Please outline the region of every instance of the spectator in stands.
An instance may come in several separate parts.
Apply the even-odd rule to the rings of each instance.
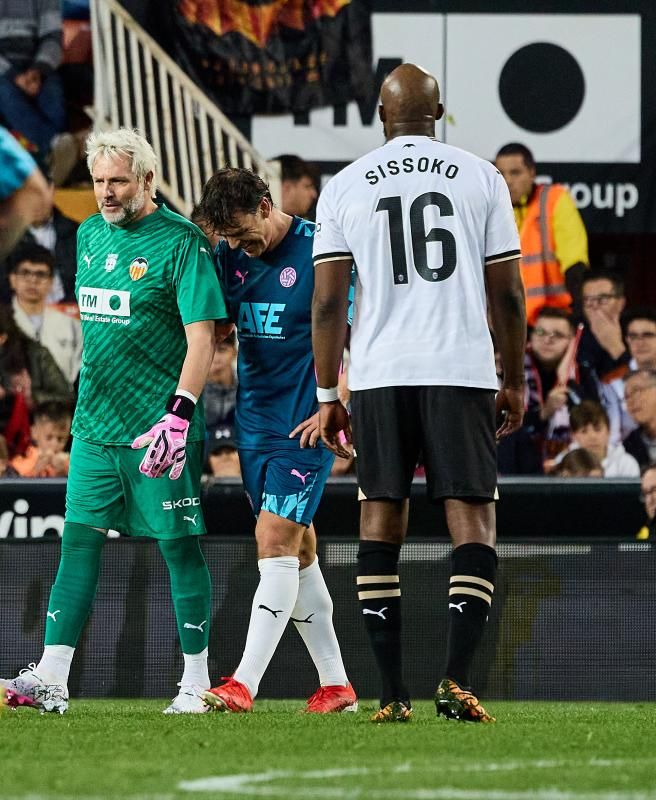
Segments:
[[[527,319],[529,325],[535,325],[539,310],[544,306],[557,307],[568,311],[573,308],[575,318],[579,318],[581,306],[581,288],[584,272],[589,263],[587,235],[583,222],[574,202],[565,187],[558,184],[536,185],[536,163],[530,150],[522,144],[512,143],[501,147],[494,162],[508,184],[520,236],[522,278],[526,289]]]
[[[500,441],[498,449],[498,467],[501,474],[539,474],[543,472],[543,462],[551,459],[568,446],[570,439],[569,406],[581,401],[581,390],[576,382],[572,353],[575,332],[572,318],[564,309],[545,307],[540,311],[530,335],[525,360],[525,372],[527,399],[523,426],[520,430]]]
[[[241,478],[241,471],[239,458],[236,444],[233,437],[233,433],[232,429],[228,427],[216,430],[214,439],[210,441],[210,447],[207,461],[209,474],[215,478]],[[220,431],[223,435],[221,436],[217,435]]]
[[[558,466],[567,454],[577,449],[582,448],[593,454],[600,461],[603,471],[603,477],[610,478],[637,478],[640,474],[640,468],[635,458],[626,452],[622,444],[610,445],[610,425],[608,415],[601,404],[592,400],[584,400],[578,405],[573,407],[570,413],[570,424],[573,442],[566,453],[555,458]]]
[[[73,400],[73,390],[47,349],[37,342],[32,340],[19,330],[13,318],[13,312],[10,307],[0,306],[0,382],[8,392],[20,394],[29,409],[49,400],[58,400],[70,404]]]
[[[309,219],[308,214],[318,196],[316,181],[315,170],[306,162],[298,156],[286,154],[275,158],[281,163],[281,188],[282,192],[281,209],[285,213]]]
[[[598,458],[591,452],[583,448],[579,448],[566,454],[553,473],[557,477],[590,477],[599,478],[603,477],[603,471],[602,466]]]
[[[62,20],[59,0],[41,0],[37,3],[23,0],[0,0],[0,115],[9,129],[23,137],[41,165],[45,165],[55,136],[66,129],[66,108],[61,79],[56,71],[60,64],[62,53]]]
[[[27,227],[43,217],[47,207],[47,184],[33,159],[18,143],[5,128],[0,127],[0,259],[5,258],[24,234]]]
[[[31,430],[32,442],[24,456],[17,456],[11,461],[11,465],[21,477],[64,477],[68,475],[69,455],[65,450],[70,437],[72,415],[70,407],[63,403],[50,401],[37,406],[34,412],[34,420]]]
[[[9,452],[7,442],[4,436],[0,434],[0,479],[17,477],[19,475],[16,471],[9,463]]]
[[[611,434],[611,443],[618,444],[632,430],[633,424],[626,414],[623,405],[623,379],[630,370],[629,365],[630,357],[624,341],[621,323],[621,316],[625,306],[624,287],[622,279],[612,273],[598,271],[586,274],[583,283],[582,295],[585,326],[577,355],[578,366],[594,385],[596,394],[609,415]],[[586,394],[591,396],[593,392],[586,386]],[[618,379],[622,385],[618,387]]]
[[[17,247],[26,244],[38,244],[50,251],[54,258],[54,279],[47,299],[48,303],[75,303],[76,242],[78,223],[65,215],[54,205],[54,183],[50,180],[47,191],[47,202],[42,214],[27,230]],[[0,290],[5,301],[10,301],[11,292],[3,274],[0,278],[3,284]]]
[[[625,382],[624,395],[627,410],[639,426],[623,441],[625,450],[635,458],[642,467],[656,460],[656,373],[650,370],[640,369],[629,374]]]
[[[645,506],[647,518],[645,525],[641,528],[636,537],[642,540],[652,538],[656,538],[656,462],[650,462],[642,469],[641,478],[641,499]]]
[[[52,288],[54,276],[54,258],[49,250],[35,243],[25,243],[14,251],[10,263],[9,282],[13,292],[12,307],[16,324],[23,333],[48,349],[64,376],[70,384],[74,384],[79,372],[81,363],[82,341],[80,321],[45,304]]]
[[[656,308],[649,306],[632,308],[622,313],[621,319],[624,338],[630,358],[627,369],[633,371],[641,369],[656,370]],[[636,423],[626,410],[624,400],[624,376],[600,383],[600,397],[608,411],[611,422],[611,442],[618,442],[627,437],[636,428]]]
[[[656,308],[651,306],[635,307],[628,310],[622,315],[622,324],[624,332],[624,336],[631,359],[629,363],[630,370],[643,369],[656,370]]]
[[[235,368],[237,352],[236,336],[234,330],[224,342],[217,342],[207,382],[203,394],[205,409],[206,426],[208,433],[208,447],[212,447],[215,439],[219,439],[224,436],[223,431],[227,426],[232,427],[234,422],[237,387],[237,381]]]

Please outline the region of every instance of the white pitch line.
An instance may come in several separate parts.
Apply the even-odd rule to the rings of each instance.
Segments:
[[[261,773],[208,777],[179,783],[178,788],[184,791],[226,793],[255,797],[281,797],[287,800],[308,800],[322,798],[340,800],[390,800],[395,797],[401,800],[656,800],[656,792],[583,792],[563,791],[556,788],[546,788],[527,791],[512,791],[488,789],[462,789],[454,787],[425,788],[396,790],[379,790],[368,787],[329,787],[307,785],[306,781],[371,774],[374,770],[367,768],[352,768],[308,771],[272,771]],[[587,760],[542,760],[518,762],[499,762],[475,763],[467,765],[467,771],[486,772],[543,769],[559,769],[568,767],[595,766],[599,768],[610,768],[631,764],[653,762],[655,758],[636,760],[621,759],[609,760],[591,758]],[[396,773],[407,772],[413,769],[412,764],[404,763],[384,772]],[[436,774],[445,772],[444,766],[437,770],[432,766],[429,771]],[[305,782],[302,786],[291,786],[284,779],[292,779],[294,783]],[[425,774],[426,769],[419,766],[414,771]],[[282,785],[271,785],[277,781],[283,781]]]

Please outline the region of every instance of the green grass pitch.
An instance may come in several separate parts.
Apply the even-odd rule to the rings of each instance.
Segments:
[[[435,718],[433,703],[417,702],[413,721],[403,724],[374,725],[367,720],[375,703],[362,703],[359,713],[324,716],[298,714],[302,701],[257,701],[254,714],[234,715],[162,716],[163,702],[148,700],[74,701],[67,715],[41,715],[27,708],[0,713],[1,800],[62,800],[70,798],[145,800],[279,798],[286,800],[571,800],[656,800],[656,704],[486,702],[499,721],[494,725],[475,725]]]

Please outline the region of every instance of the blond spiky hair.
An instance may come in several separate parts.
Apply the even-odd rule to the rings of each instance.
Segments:
[[[87,167],[91,173],[97,156],[113,158],[124,156],[130,160],[132,170],[140,182],[150,172],[154,173],[150,193],[152,197],[155,193],[158,185],[158,159],[151,145],[139,131],[127,128],[120,128],[115,130],[92,133],[86,140]]]

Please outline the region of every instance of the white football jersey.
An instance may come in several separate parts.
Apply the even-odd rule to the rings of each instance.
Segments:
[[[519,238],[506,182],[493,165],[465,151],[424,136],[399,136],[359,159],[331,178],[319,196],[313,254],[315,264],[352,257],[357,271],[350,350],[349,387],[354,390],[391,386],[442,385],[498,389],[493,350],[487,319],[484,265],[519,258]]]

